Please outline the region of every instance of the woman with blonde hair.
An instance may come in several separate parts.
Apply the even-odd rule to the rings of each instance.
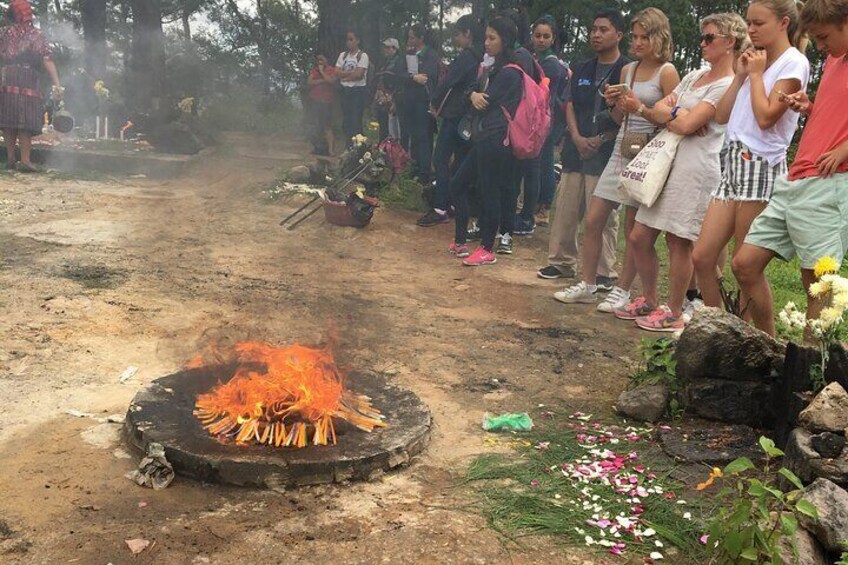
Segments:
[[[747,40],[747,30],[744,22],[738,14],[725,13],[708,16],[701,23],[701,53],[709,67],[689,73],[670,97],[646,112],[652,120],[665,123],[668,131],[682,136],[667,181],[657,201],[650,207],[640,207],[630,238],[636,265],[643,287],[644,296],[614,313],[618,319],[635,320],[636,325],[648,331],[671,332],[682,329],[684,325],[683,310],[686,292],[693,275],[692,248],[701,231],[701,224],[709,204],[711,188],[722,178],[719,157],[724,141],[724,129],[716,120],[716,108],[732,81],[734,62]],[[659,235],[664,232],[669,252],[669,298],[666,306],[658,306],[657,297],[658,261],[655,245]]]
[[[622,272],[617,282],[600,280],[596,275],[602,249],[602,236],[605,226],[621,204],[625,205],[625,235],[633,228],[638,206],[637,202],[624,198],[619,189],[621,171],[658,130],[661,123],[650,118],[647,111],[673,91],[680,81],[679,74],[670,62],[673,54],[672,34],[668,18],[660,9],[649,8],[636,13],[631,23],[631,57],[636,60],[622,68],[623,85],[606,85],[605,96],[608,106],[613,107],[612,118],[622,124],[617,137],[614,151],[594,190],[586,216],[583,241],[582,282],[554,294],[555,299],[565,303],[595,303],[597,290],[609,290],[609,295],[598,307],[599,311],[608,313],[630,302],[630,288],[636,273],[629,247],[625,248]]]
[[[738,248],[744,240],[754,219],[764,210],[771,197],[776,179],[787,172],[786,154],[798,124],[799,114],[789,110],[788,95],[805,91],[810,75],[810,64],[802,52],[804,40],[799,24],[799,11],[794,0],[754,0],[747,10],[747,26],[753,46],[743,52],[737,63],[733,82],[716,108],[716,122],[727,125],[726,137],[728,145],[721,181],[713,192],[701,234],[693,252],[693,259],[704,303],[718,308],[722,303],[720,288],[721,267],[719,257],[730,240],[734,237]],[[742,307],[747,299],[742,296]]]

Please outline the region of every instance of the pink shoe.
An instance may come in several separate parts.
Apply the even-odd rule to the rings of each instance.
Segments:
[[[481,246],[479,246],[469,257],[463,260],[463,264],[467,266],[477,266],[488,265],[496,263],[497,259],[493,252],[488,250]]]
[[[466,244],[462,244],[452,243],[449,247],[448,251],[452,255],[456,256],[458,258],[465,258],[469,256],[470,252],[469,248]]]
[[[682,330],[686,327],[682,317],[675,317],[667,306],[662,306],[647,316],[638,318],[635,321],[636,325],[642,329],[654,332],[666,332],[670,333]]]
[[[635,320],[641,317],[645,317],[649,315],[654,311],[653,307],[647,304],[645,297],[638,297],[629,304],[621,308],[614,310],[615,317],[622,320]]]

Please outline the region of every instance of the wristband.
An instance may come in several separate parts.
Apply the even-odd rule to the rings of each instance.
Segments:
[[[673,121],[677,116],[680,109],[680,106],[675,106],[671,111],[671,120],[669,121]]]

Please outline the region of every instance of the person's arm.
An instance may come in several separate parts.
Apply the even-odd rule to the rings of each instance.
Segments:
[[[43,57],[43,64],[45,71],[50,78],[55,91],[61,91],[61,86],[56,65],[50,57]]]
[[[741,74],[737,72],[727,90],[720,100],[716,107],[715,121],[719,124],[724,125],[728,123],[739,92],[747,77],[747,73]]]
[[[791,95],[801,90],[801,81],[793,78],[778,80],[771,92],[767,95],[763,75],[766,69],[767,57],[765,51],[758,51],[754,50],[748,54],[747,61],[748,72],[751,83],[751,93],[752,109],[760,129],[768,129],[775,125],[789,107],[780,94],[782,92],[786,95]]]
[[[573,103],[570,100],[566,105],[565,116],[569,134],[580,155],[581,159],[585,160],[593,156],[602,143],[600,136],[593,137],[591,143],[589,138],[583,137],[580,132]]]
[[[456,87],[478,64],[475,58],[468,50],[464,50],[448,67],[447,73],[444,79],[437,84],[432,97],[433,101],[440,101],[444,99],[448,91]]]
[[[848,161],[848,140],[835,148],[821,155],[816,161],[819,173],[826,178],[836,174],[842,164]]]
[[[713,104],[707,102],[702,102],[688,111],[682,108],[678,109],[676,117],[668,122],[666,126],[669,131],[686,136],[692,135],[697,133],[711,122],[715,116],[716,108]]]

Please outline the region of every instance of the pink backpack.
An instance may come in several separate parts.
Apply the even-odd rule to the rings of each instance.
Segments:
[[[523,79],[523,95],[516,110],[515,115],[511,117],[508,111],[502,107],[508,123],[507,135],[504,141],[504,146],[511,146],[513,155],[520,160],[530,160],[539,156],[549,134],[551,126],[550,93],[549,85],[550,81],[544,74],[540,66],[536,63],[541,79],[538,84],[520,66],[513,64],[508,65],[504,68],[514,68],[521,72]]]
[[[387,161],[394,173],[398,173],[405,169],[410,159],[409,155],[403,148],[399,140],[389,136],[378,145],[378,149],[384,154]]]

